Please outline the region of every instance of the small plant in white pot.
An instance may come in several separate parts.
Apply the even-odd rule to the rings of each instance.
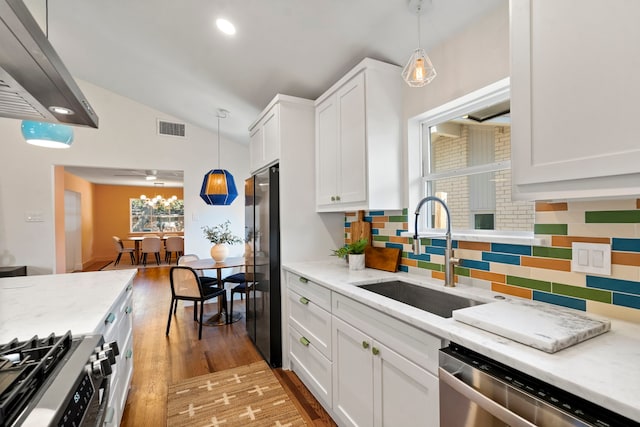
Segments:
[[[230,223],[229,219],[223,223],[217,225],[213,227],[204,226],[202,229],[207,240],[214,244],[211,249],[211,257],[217,262],[222,262],[227,258],[229,251],[228,245],[243,243],[243,239],[237,236],[232,234],[229,228]]]
[[[368,239],[361,239],[357,241],[348,244],[338,249],[334,250],[332,255],[346,259],[350,270],[361,270],[365,268],[365,256],[364,251],[368,244]]]

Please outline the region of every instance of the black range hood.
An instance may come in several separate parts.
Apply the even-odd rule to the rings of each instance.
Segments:
[[[27,8],[21,0],[0,0],[0,117],[61,123],[98,128],[98,117]],[[74,114],[61,114],[54,111],[54,107],[60,107],[71,110]]]

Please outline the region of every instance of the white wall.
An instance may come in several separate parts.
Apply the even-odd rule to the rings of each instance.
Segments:
[[[428,52],[438,75],[431,83],[421,88],[412,88],[405,84],[403,93],[404,105],[403,115],[405,123],[413,117],[507,77],[510,75],[509,28],[509,0],[503,0],[503,4],[488,15],[478,20],[460,33]],[[405,150],[405,182],[410,184],[405,189],[405,204],[411,213],[414,206],[409,206],[415,197],[416,192],[421,193],[419,183],[415,178],[420,172],[415,165],[421,162],[410,162],[410,160],[420,156],[419,149],[409,149],[418,137],[418,128],[413,129],[404,126]]]
[[[45,274],[54,272],[55,260],[53,188],[53,165],[76,165],[102,167],[184,170],[185,232],[185,253],[195,253],[202,257],[208,256],[210,244],[203,236],[200,227],[219,223],[231,218],[233,232],[244,237],[244,179],[249,176],[248,146],[221,138],[221,166],[233,174],[240,194],[231,206],[207,206],[198,195],[204,174],[217,166],[217,135],[187,123],[187,139],[181,139],[156,135],[156,120],[182,121],[86,82],[77,81],[99,116],[100,120],[99,129],[76,127],[74,143],[69,150],[47,149],[26,144],[21,136],[19,120],[0,118],[0,265],[28,265],[28,274]],[[42,222],[25,222],[25,215],[35,213],[42,214]],[[241,255],[244,249],[243,244],[231,247],[231,255]],[[212,121],[216,115],[212,106]]]

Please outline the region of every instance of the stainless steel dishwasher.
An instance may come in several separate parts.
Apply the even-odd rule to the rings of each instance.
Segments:
[[[441,350],[439,355],[440,423],[441,427],[529,427],[533,426],[552,427],[570,426],[575,427],[591,426],[602,427],[629,427],[640,426],[639,423],[583,399],[454,343]]]

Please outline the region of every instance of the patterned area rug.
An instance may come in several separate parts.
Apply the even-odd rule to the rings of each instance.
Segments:
[[[188,426],[226,427],[239,426],[265,426],[284,427],[305,426],[306,424],[287,394],[264,360],[255,363],[189,379],[170,386],[168,392],[167,427]]]

